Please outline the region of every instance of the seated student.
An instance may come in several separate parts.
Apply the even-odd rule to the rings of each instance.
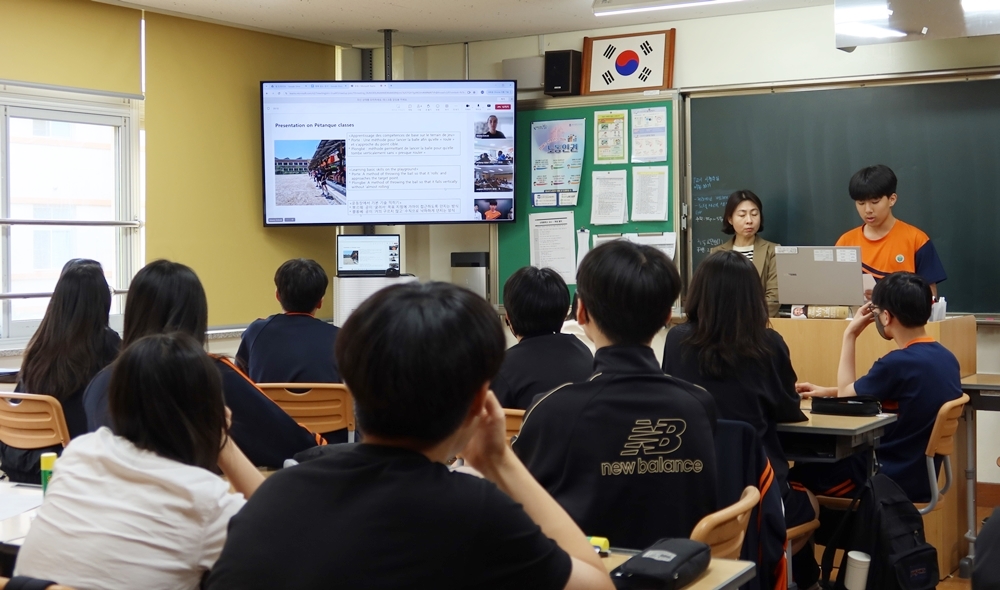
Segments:
[[[597,347],[594,376],[587,382],[565,386],[541,397],[527,413],[513,448],[532,474],[567,511],[588,535],[607,537],[614,546],[641,549],[664,537],[687,537],[701,518],[716,509],[715,405],[710,394],[701,388],[664,374],[648,344],[668,319],[681,287],[679,272],[668,257],[653,247],[615,240],[595,248],[581,262],[577,276],[577,320]]]
[[[704,387],[715,399],[720,419],[745,421],[754,427],[762,442],[778,481],[785,506],[786,526],[796,526],[813,520],[817,512],[809,493],[803,489],[793,490],[787,483],[788,461],[778,439],[776,424],[780,422],[799,422],[807,419],[800,409],[800,400],[795,388],[796,378],[788,348],[780,334],[768,327],[767,302],[754,266],[739,252],[730,250],[713,253],[700,264],[692,279],[685,305],[687,321],[668,332],[663,357],[663,369],[665,373]]]
[[[207,301],[203,287],[194,271],[185,265],[165,260],[158,260],[148,264],[136,274],[130,285],[125,308],[123,345],[127,346],[146,335],[177,331],[184,332],[204,345],[207,326]],[[232,362],[222,356],[211,355],[221,375],[225,402],[232,412],[231,436],[255,465],[281,469],[285,460],[323,441],[298,424],[259,390]],[[95,431],[102,426],[114,427],[108,411],[108,387],[112,371],[108,368],[96,375],[86,389],[83,401],[89,431]]]
[[[229,522],[264,479],[227,435],[227,416],[219,373],[198,342],[181,332],[143,337],[129,346],[113,366],[109,387],[109,409],[115,433],[106,428],[73,439],[57,462],[43,502],[19,553],[14,574],[54,580],[77,589],[198,588],[202,577],[220,555]],[[228,483],[213,472],[217,466],[228,477]],[[230,483],[239,493],[229,493]]]
[[[504,339],[502,328],[490,304],[472,292],[444,283],[394,285],[373,295],[352,314],[343,327],[335,351],[346,382],[355,397],[359,426],[365,437],[361,444],[330,446],[324,456],[274,474],[232,522],[225,548],[207,582],[208,589],[322,588],[333,584],[345,588],[570,588],[612,588],[608,574],[580,530],[532,478],[507,445],[502,410],[488,386],[503,359]],[[450,471],[445,463],[459,453],[488,479]]]
[[[896,192],[897,178],[888,166],[876,165],[861,169],[850,180],[849,193],[864,224],[856,229],[847,232],[838,239],[836,246],[860,246],[864,272],[879,280],[892,273],[904,271],[919,274],[929,285],[932,295],[937,295],[937,284],[945,280],[947,276],[933,244],[923,231],[894,217],[892,210],[898,199]]]
[[[568,316],[562,324],[561,333],[566,334],[570,334],[578,338],[590,351],[592,356],[596,351],[596,345],[589,338],[584,331],[582,326],[576,322],[576,313],[578,297],[574,292]],[[666,325],[661,327],[651,341],[650,346],[653,350],[658,364],[662,364],[662,355],[668,329]]]
[[[66,263],[57,282],[44,316],[26,348],[15,391],[53,396],[61,403],[71,439],[88,432],[82,400],[84,390],[93,376],[115,359],[122,339],[108,325],[112,294],[99,262],[86,259],[74,259]],[[12,482],[40,484],[40,456],[46,452],[62,453],[62,445],[40,449],[17,449],[0,442],[0,468]]]
[[[931,291],[926,281],[916,273],[892,273],[875,285],[871,302],[861,307],[845,331],[839,366],[837,387],[821,387],[803,382],[796,387],[806,397],[845,397],[857,395],[870,395],[881,399],[884,410],[898,413],[898,421],[887,426],[877,451],[881,472],[893,479],[914,502],[930,501],[930,491],[925,462],[925,451],[938,411],[942,405],[962,395],[959,363],[953,354],[926,334],[925,325],[931,313]],[[789,475],[790,480],[799,482],[818,494],[849,497],[866,479],[864,456],[855,455],[833,464],[815,464],[797,465]],[[894,340],[899,348],[878,359],[867,374],[855,381],[855,350],[857,337],[873,322],[883,339]]]
[[[593,354],[576,336],[560,333],[565,315],[570,303],[569,291],[562,277],[553,269],[528,266],[518,270],[509,277],[504,286],[504,304],[507,314],[507,325],[519,343],[509,349],[491,388],[504,408],[526,409],[536,395],[547,392],[563,384],[587,380],[593,373]]]
[[[338,383],[342,381],[333,352],[338,328],[315,317],[315,313],[321,308],[329,280],[323,268],[312,259],[299,259],[286,260],[278,269],[274,277],[276,296],[284,312],[253,321],[244,332],[236,357],[236,363],[255,383]]]

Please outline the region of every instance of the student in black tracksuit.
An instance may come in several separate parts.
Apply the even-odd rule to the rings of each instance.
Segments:
[[[593,249],[580,264],[577,279],[577,321],[596,345],[595,374],[589,381],[565,386],[541,397],[527,414],[513,448],[531,472],[588,535],[606,536],[614,547],[644,548],[662,537],[687,537],[700,519],[716,509],[715,403],[704,389],[664,374],[649,344],[656,333],[668,321],[672,305],[680,291],[680,277],[671,260],[656,248],[616,240]]]
[[[570,302],[569,291],[562,277],[553,269],[528,266],[514,272],[504,285],[504,305],[507,315],[506,322],[511,332],[518,340],[518,344],[508,349],[504,361],[490,386],[504,408],[526,409],[536,395],[546,393],[561,385],[587,380],[593,372],[593,355],[585,344],[574,335],[560,333]]]
[[[185,265],[165,260],[157,260],[147,265],[136,274],[131,282],[125,308],[123,348],[146,335],[181,331],[204,343],[207,323],[207,301],[203,287],[194,271]],[[317,445],[323,441],[298,424],[267,397],[226,359],[215,356],[215,362],[222,378],[225,403],[232,413],[230,436],[256,466],[281,468],[284,461],[297,453]],[[112,427],[108,409],[108,393],[113,364],[97,374],[91,381],[83,395],[83,404],[89,432],[104,426]]]
[[[282,264],[275,273],[276,296],[284,312],[253,321],[244,332],[236,356],[236,364],[255,383],[341,383],[342,379],[334,355],[334,345],[339,328],[314,316],[321,307],[329,281],[324,269],[313,259],[291,259]],[[321,434],[330,443],[347,441],[347,429]]]
[[[346,321],[335,352],[356,402],[359,429],[366,435],[360,445],[329,445],[323,455],[272,475],[230,522],[225,547],[203,587],[213,590],[349,588],[384,589],[407,588],[463,589],[614,590],[610,577],[580,529],[531,476],[507,444],[504,413],[488,386],[504,358],[503,328],[488,301],[470,291],[446,283],[410,284],[390,286],[369,297]],[[483,478],[448,469],[448,461],[459,453]],[[441,569],[441,556],[447,556],[449,567]]]

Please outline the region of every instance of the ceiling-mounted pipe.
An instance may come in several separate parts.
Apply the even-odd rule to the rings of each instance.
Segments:
[[[384,39],[384,57],[385,73],[384,80],[389,81],[393,80],[392,73],[393,69],[392,58],[392,33],[397,31],[390,29],[380,29],[379,32],[383,33]]]

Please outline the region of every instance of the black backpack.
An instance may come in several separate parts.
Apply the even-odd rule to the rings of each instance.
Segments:
[[[907,496],[892,479],[883,474],[876,474],[866,482],[842,519],[827,545],[822,558],[822,586],[828,590],[844,590],[848,551],[862,551],[871,557],[867,586],[868,590],[930,590],[937,586],[939,579],[936,549],[925,541],[922,517]],[[835,584],[830,579],[835,552],[839,548],[844,550]]]

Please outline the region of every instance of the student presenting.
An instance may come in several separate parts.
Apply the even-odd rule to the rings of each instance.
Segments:
[[[898,421],[887,426],[877,451],[881,472],[893,479],[913,502],[927,502],[931,498],[924,453],[940,406],[962,395],[959,363],[953,354],[926,334],[925,325],[930,314],[932,297],[927,282],[918,275],[903,272],[891,274],[875,285],[871,302],[861,307],[845,331],[839,366],[837,387],[821,387],[802,382],[796,387],[804,396],[839,397],[870,395],[881,399],[884,410],[898,413]],[[863,455],[854,455],[833,464],[802,464],[792,469],[788,479],[802,483],[817,494],[852,497],[854,490],[867,480]],[[865,376],[855,380],[855,351],[857,338],[873,322],[882,338],[895,341],[899,349],[888,353],[876,362]]]
[[[763,239],[758,235],[764,228],[763,208],[759,197],[749,190],[740,190],[731,194],[728,200],[722,222],[722,233],[733,235],[732,239],[712,249],[710,253],[728,250],[733,250],[742,254],[753,263],[764,289],[769,317],[777,317],[779,309],[777,274],[775,255],[775,244]]]
[[[835,246],[859,246],[861,250],[863,272],[872,275],[877,281],[892,273],[903,271],[919,274],[929,285],[932,295],[937,295],[936,285],[948,278],[933,243],[923,231],[894,217],[892,210],[898,199],[896,192],[897,178],[891,169],[883,164],[860,169],[850,180],[849,193],[864,224],[843,234]]]

